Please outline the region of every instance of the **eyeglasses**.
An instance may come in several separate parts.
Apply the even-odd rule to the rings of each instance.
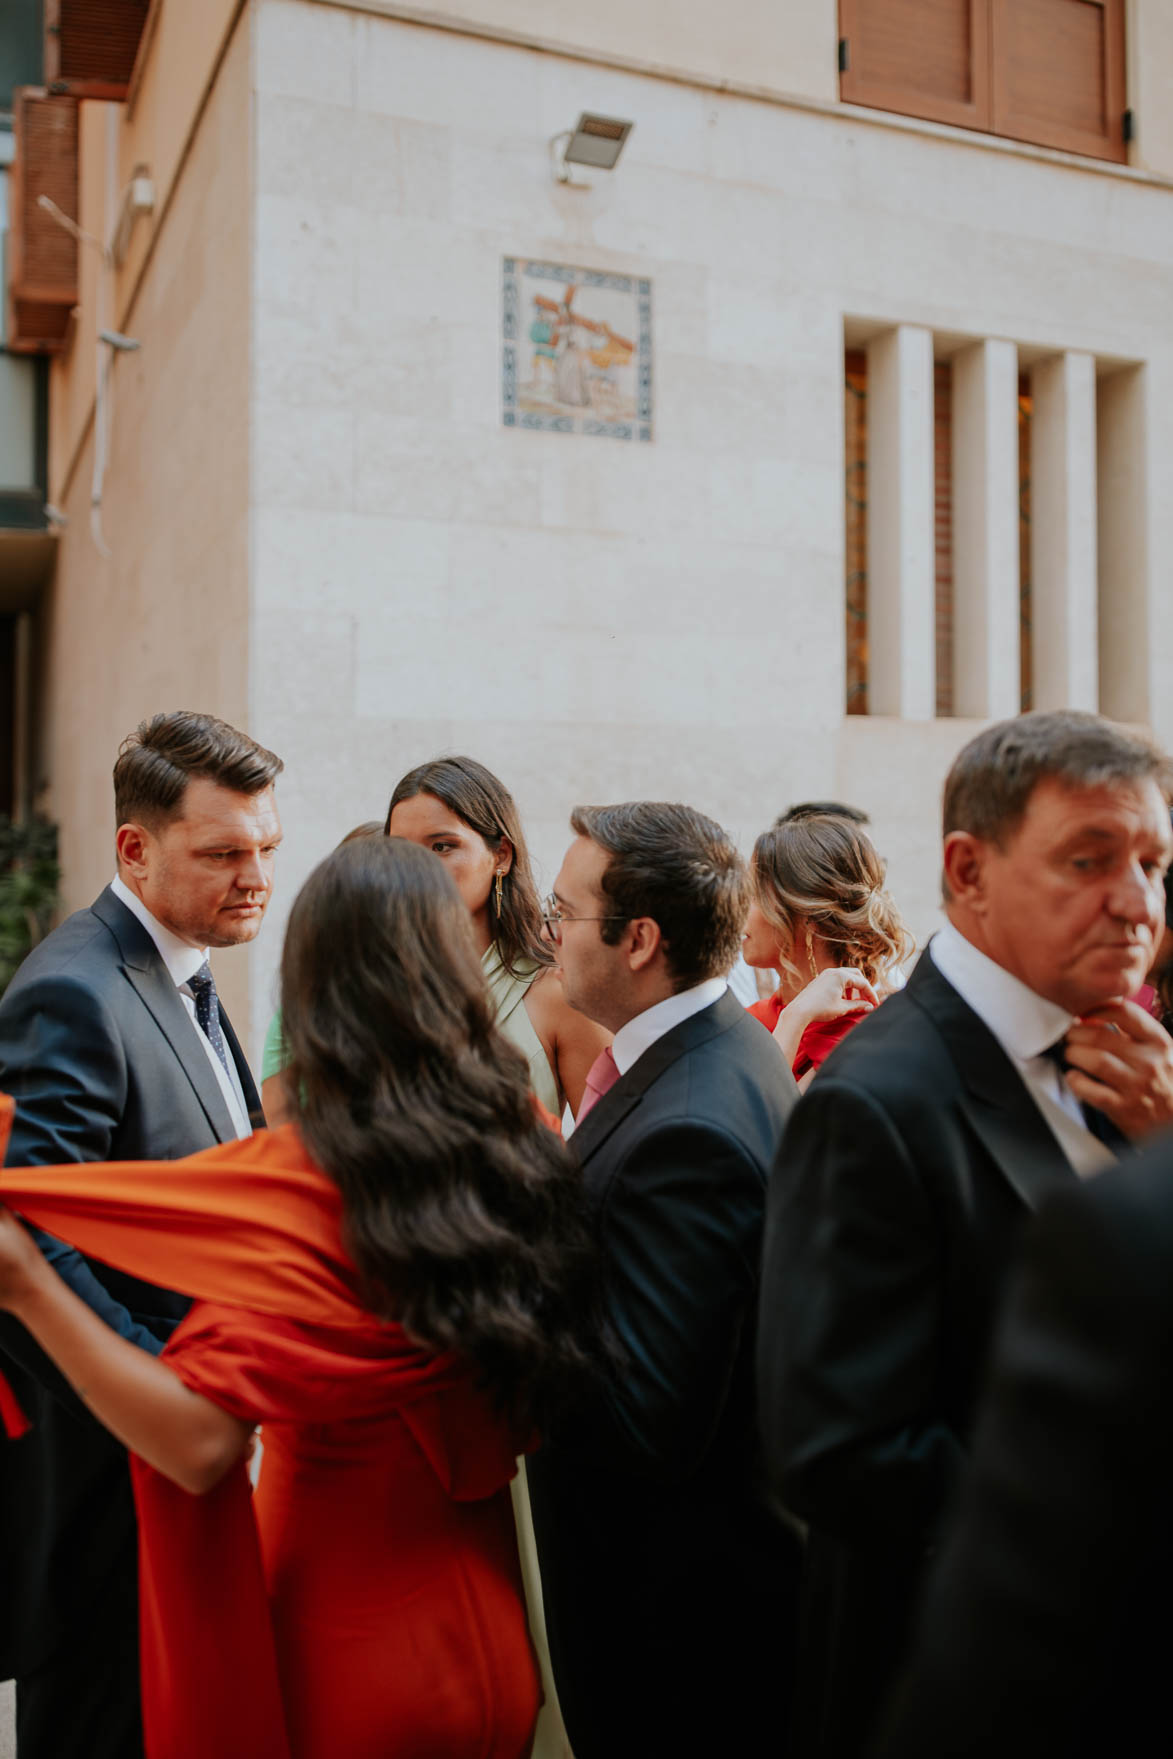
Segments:
[[[590,917],[570,916],[564,912],[552,893],[544,899],[541,910],[542,920],[550,939],[556,944],[561,942],[563,924],[569,922],[583,922],[624,921],[629,919],[625,916],[616,914]]]

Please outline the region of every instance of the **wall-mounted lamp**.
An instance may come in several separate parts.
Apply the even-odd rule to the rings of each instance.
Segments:
[[[575,128],[554,136],[550,144],[555,180],[572,188],[590,188],[585,180],[574,178],[569,168],[573,164],[608,170],[614,169],[634,124],[630,122],[591,113],[582,113]]]

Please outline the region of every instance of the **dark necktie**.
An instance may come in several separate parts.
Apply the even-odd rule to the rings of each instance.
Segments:
[[[230,1074],[228,1056],[222,1030],[218,998],[209,961],[205,960],[199,969],[188,981],[194,998],[197,1021],[221,1061],[226,1073]]]
[[[1082,1101],[1078,1101],[1085,1126],[1094,1137],[1113,1153],[1117,1155],[1127,1146],[1127,1140],[1122,1133],[1102,1111]],[[1065,1038],[1057,1041],[1040,1053],[1055,1065],[1061,1076],[1065,1077],[1068,1068]]]

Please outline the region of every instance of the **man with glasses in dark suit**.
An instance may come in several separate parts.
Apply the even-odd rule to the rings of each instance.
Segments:
[[[599,1249],[602,1321],[619,1354],[618,1370],[593,1401],[566,1415],[530,1462],[529,1477],[554,1675],[575,1759],[643,1759],[649,1754],[760,1752],[771,1746],[789,1687],[797,1584],[797,1543],[762,1500],[753,1385],[754,1330],[767,1176],[796,1088],[777,1046],[726,990],[749,904],[745,866],[720,827],[688,807],[642,802],[574,811],[572,843],[547,906],[547,925],[568,1002],[615,1034],[591,1070],[572,1143],[580,1162]]]

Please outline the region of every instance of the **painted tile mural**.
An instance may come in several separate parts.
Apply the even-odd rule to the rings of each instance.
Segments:
[[[503,421],[505,426],[649,442],[652,438],[651,288],[650,280],[534,260],[506,257],[503,266]]]

